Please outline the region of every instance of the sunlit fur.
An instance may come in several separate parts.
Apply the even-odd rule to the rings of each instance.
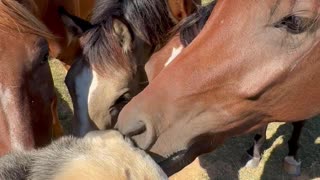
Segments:
[[[56,141],[48,147],[30,152],[14,152],[0,159],[0,179],[11,180],[27,179],[38,180],[50,179],[59,180],[68,180],[73,179],[82,180],[99,180],[112,179],[121,180],[128,179],[133,180],[148,179],[152,180],[161,179],[167,179],[167,177],[154,161],[143,151],[133,147],[129,140],[124,138],[121,134],[115,131],[106,131],[104,132],[92,132],[83,139],[79,139],[72,137],[64,137]]]

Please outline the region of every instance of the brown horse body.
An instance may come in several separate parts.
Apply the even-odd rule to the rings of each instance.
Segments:
[[[53,37],[41,23],[23,6],[16,1],[8,0],[0,0],[0,49],[1,53],[0,60],[1,64],[0,77],[0,156],[10,151],[19,150],[28,150],[40,146],[46,145],[51,141],[52,135],[53,109],[54,100],[55,96],[52,77],[47,60],[49,51],[48,45],[46,39]]]
[[[319,73],[320,64],[318,60],[320,48],[319,43],[319,4],[316,0],[300,1],[241,1],[219,0],[207,23],[196,39],[186,48],[163,70],[159,73],[147,87],[126,106],[120,114],[117,126],[119,130],[133,138],[140,147],[147,149],[153,154],[157,155],[158,160],[169,174],[173,173],[192,161],[196,156],[214,149],[228,137],[243,134],[264,126],[271,122],[292,122],[299,121],[313,117],[319,114],[320,96]],[[244,7],[247,11],[242,11],[240,7]]]

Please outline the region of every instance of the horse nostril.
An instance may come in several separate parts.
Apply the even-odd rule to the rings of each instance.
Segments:
[[[123,124],[122,125],[118,124],[116,125],[116,129],[117,129],[124,135],[130,138],[136,145],[145,150],[151,147],[155,140],[155,133],[150,123],[149,122],[149,125],[147,121],[137,120],[139,121],[130,121]]]
[[[130,137],[138,135],[144,133],[146,130],[146,126],[144,122],[140,121],[133,123],[127,125],[122,132],[125,135]]]

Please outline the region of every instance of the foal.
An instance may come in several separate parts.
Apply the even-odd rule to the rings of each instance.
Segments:
[[[167,1],[131,0],[112,0],[110,1],[97,1],[96,7],[94,11],[91,23],[83,20],[71,15],[61,9],[60,13],[65,24],[70,33],[79,38],[82,50],[77,60],[68,73],[66,79],[66,83],[72,98],[74,108],[73,133],[78,136],[82,136],[91,130],[100,129],[106,129],[114,126],[119,112],[122,108],[132,97],[143,89],[147,83],[147,81],[143,67],[146,62],[157,47],[162,45],[171,29],[175,24],[169,11]]]
[[[103,180],[107,179],[122,180],[131,180],[150,179],[160,180],[168,178],[158,165],[143,151],[134,147],[130,140],[125,138],[119,133],[115,131],[91,132],[83,138],[79,139],[72,137],[64,137],[54,142],[47,147],[37,150],[27,152],[23,151],[13,152],[1,158],[0,159],[0,180],[18,180],[22,179],[39,180],[47,180],[51,179],[58,180]]]

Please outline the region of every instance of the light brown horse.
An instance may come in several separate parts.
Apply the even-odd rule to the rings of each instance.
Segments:
[[[52,107],[55,102],[55,97],[52,77],[48,62],[49,47],[46,39],[53,38],[45,26],[22,5],[16,1],[8,0],[0,0],[0,62],[1,66],[0,75],[0,156],[10,151],[19,150],[27,150],[48,144],[51,140],[52,136],[53,109]]]
[[[78,136],[82,136],[91,130],[112,128],[119,112],[122,108],[132,97],[143,89],[147,83],[143,68],[145,63],[154,51],[155,48],[163,42],[167,35],[175,24],[168,10],[168,4],[164,1],[151,2],[147,0],[122,1],[116,0],[112,0],[107,2],[103,1],[97,3],[91,22],[86,21],[61,10],[61,14],[66,26],[75,37],[80,37],[81,46],[83,50],[77,60],[68,73],[66,79],[66,83],[72,98],[74,110],[73,133]],[[78,31],[71,31],[76,28]]]
[[[149,150],[156,158],[168,174],[174,173],[189,163],[200,154],[212,151],[227,138],[249,132],[275,121],[288,122],[296,122],[316,116],[320,111],[320,84],[319,67],[320,47],[319,12],[320,6],[318,0],[294,1],[285,0],[243,1],[219,0],[207,23],[203,29],[190,45],[186,48],[137,96],[124,108],[119,117],[117,127],[122,133],[132,137],[140,148]]]
[[[71,34],[68,34],[58,13],[58,8],[63,7],[69,12],[74,15],[86,20],[89,20],[96,0],[38,0],[34,0],[34,5],[36,5],[37,13],[36,14],[39,18],[57,38],[53,40],[49,41],[51,53],[52,56],[58,59],[62,62],[68,70],[76,58],[80,50],[80,47],[78,39],[73,37]],[[172,18],[177,21],[182,19],[195,10],[195,4],[190,0],[168,0],[169,8],[172,14]],[[26,3],[27,7],[31,5]]]

